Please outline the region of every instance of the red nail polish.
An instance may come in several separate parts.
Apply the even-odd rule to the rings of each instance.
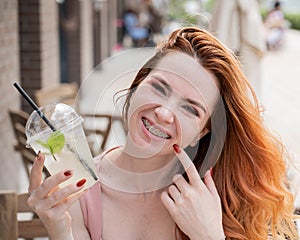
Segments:
[[[175,152],[179,154],[181,151],[181,150],[177,144],[174,144],[173,147]]]
[[[79,187],[83,186],[86,182],[86,179],[82,179],[76,183],[76,186]]]
[[[65,174],[63,175],[68,176],[72,175],[72,171],[68,170],[63,173]]]
[[[213,176],[213,168],[210,168],[210,175]]]

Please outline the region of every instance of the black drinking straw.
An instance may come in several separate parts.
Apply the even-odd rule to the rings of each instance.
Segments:
[[[56,131],[56,129],[50,122],[39,108],[35,102],[32,99],[18,83],[15,83],[13,84],[20,93],[25,99],[39,115],[44,121],[51,129],[52,131]]]

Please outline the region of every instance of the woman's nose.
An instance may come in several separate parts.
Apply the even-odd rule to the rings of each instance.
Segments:
[[[174,121],[174,113],[168,108],[164,106],[160,106],[156,108],[155,109],[154,111],[156,116],[159,121],[167,123],[173,123]]]

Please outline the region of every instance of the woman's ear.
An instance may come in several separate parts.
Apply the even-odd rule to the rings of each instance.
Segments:
[[[196,146],[196,145],[200,139],[208,133],[211,131],[206,127],[194,138],[194,139],[190,145],[192,147]]]

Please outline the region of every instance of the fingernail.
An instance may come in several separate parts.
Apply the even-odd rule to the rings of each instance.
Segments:
[[[63,175],[68,176],[72,175],[72,171],[68,170],[63,173],[65,174]]]
[[[174,175],[172,179],[173,181],[174,182],[175,182],[183,175],[177,174],[175,175]]]
[[[181,151],[181,150],[177,144],[174,144],[173,147],[175,152],[179,154]]]
[[[83,186],[86,182],[86,179],[82,179],[76,183],[76,186],[79,187]]]
[[[40,160],[41,160],[41,151],[39,151],[37,155],[37,159]]]

